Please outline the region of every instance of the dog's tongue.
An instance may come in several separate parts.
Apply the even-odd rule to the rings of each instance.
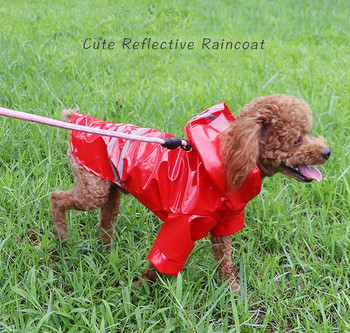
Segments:
[[[299,172],[304,176],[304,177],[313,179],[319,182],[322,180],[322,174],[317,168],[305,165],[298,165]]]

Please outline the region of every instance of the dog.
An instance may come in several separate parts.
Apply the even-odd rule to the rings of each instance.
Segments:
[[[129,192],[165,221],[149,256],[150,268],[141,275],[144,280],[156,280],[156,272],[176,275],[182,268],[196,240],[210,233],[214,257],[218,264],[219,277],[229,280],[231,288],[238,293],[241,288],[232,263],[231,235],[244,226],[244,208],[247,202],[259,193],[262,179],[280,173],[304,183],[322,180],[322,173],[310,165],[325,164],[331,153],[324,137],[309,137],[312,121],[312,112],[307,103],[293,96],[281,95],[258,97],[243,107],[236,120],[223,102],[205,111],[191,120],[184,130],[193,149],[189,152],[178,149],[169,151],[159,145],[126,141],[75,132],[71,132],[71,146],[68,150],[68,157],[75,179],[75,187],[67,191],[56,191],[51,196],[51,214],[55,227],[55,234],[65,241],[68,235],[65,212],[70,209],[87,211],[100,208],[101,212],[98,227],[103,242],[108,248],[113,242],[114,222],[119,211],[121,194]],[[75,110],[63,110],[62,120],[112,130],[163,138],[171,136],[165,133],[124,124],[106,123],[79,113]]]

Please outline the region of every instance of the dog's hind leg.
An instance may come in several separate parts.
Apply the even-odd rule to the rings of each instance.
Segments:
[[[75,186],[73,189],[66,191],[56,191],[51,196],[51,215],[56,228],[56,235],[59,234],[62,240],[67,239],[67,223],[65,217],[66,211],[72,209],[86,211],[102,208],[104,205],[111,206],[111,204],[107,204],[111,199],[111,197],[115,197],[113,186],[110,182],[102,179],[88,172],[79,166],[70,150],[68,150],[68,158],[72,168],[73,173],[75,177]]]
[[[121,191],[115,186],[111,186],[108,198],[106,202],[101,206],[100,217],[100,222],[98,226],[99,231],[104,245],[107,245],[107,248],[109,248],[109,244],[113,241],[114,237],[114,226],[116,218],[118,214],[121,200]]]

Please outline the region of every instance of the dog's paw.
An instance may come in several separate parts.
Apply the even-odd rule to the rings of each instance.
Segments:
[[[151,270],[148,270],[143,273],[142,274],[140,279],[135,281],[134,280],[134,284],[141,286],[142,284],[142,280],[146,281],[147,282],[152,282],[156,281],[156,276],[157,278],[156,272],[154,270],[150,269]]]
[[[144,272],[141,277],[142,279],[147,281],[154,282],[156,280],[157,276],[155,271],[153,270],[148,270]]]
[[[234,280],[230,282],[230,286],[232,291],[233,291],[237,294],[239,294],[239,293],[241,289],[240,283],[237,282],[237,280]]]
[[[140,280],[134,280],[133,282],[135,285],[142,286],[142,281]]]

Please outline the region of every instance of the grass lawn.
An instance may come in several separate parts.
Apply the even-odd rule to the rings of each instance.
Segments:
[[[346,332],[350,331],[349,226],[350,207],[349,164],[350,103],[349,98],[350,59],[349,22],[350,2],[346,0],[268,1],[140,1],[84,0],[77,2],[64,0],[48,1],[2,1],[0,7],[0,106],[59,119],[62,108],[80,107],[81,111],[106,120],[131,123],[163,130],[182,137],[186,120],[224,99],[234,113],[255,97],[276,93],[293,94],[311,104],[314,114],[313,134],[326,136],[333,155],[324,166],[319,167],[324,177],[321,183],[302,184],[279,175],[264,181],[262,193],[247,206],[245,228],[233,237],[233,259],[241,277],[242,291],[238,297],[217,276],[208,239],[198,241],[181,275],[177,277],[162,276],[152,285],[135,286],[133,282],[147,266],[147,255],[160,228],[160,221],[132,197],[125,197],[116,224],[116,250],[105,252],[96,231],[98,212],[69,212],[70,245],[64,248],[54,239],[48,197],[53,190],[71,188],[73,182],[65,155],[68,139],[68,131],[0,118],[0,332]],[[230,41],[256,45],[258,49],[221,50],[221,43]],[[158,49],[141,49],[144,37],[158,42]],[[220,49],[201,49],[203,38],[209,38]],[[174,49],[177,38],[181,42],[193,43],[192,49]],[[123,49],[124,38],[129,38],[131,49]]]

